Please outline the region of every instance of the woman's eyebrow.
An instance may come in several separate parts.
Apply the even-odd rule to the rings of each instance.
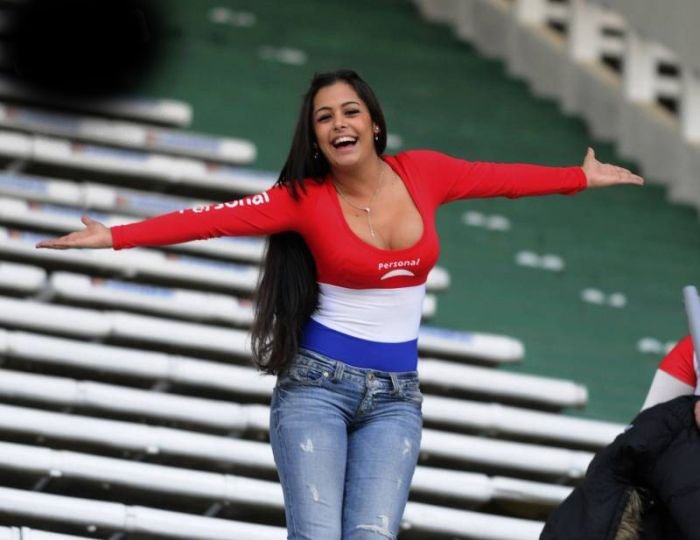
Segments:
[[[341,107],[342,107],[353,104],[356,105],[360,105],[360,103],[356,101],[348,101],[343,103],[342,102]],[[324,109],[331,110],[331,106],[322,106],[317,109],[314,113],[315,114]]]

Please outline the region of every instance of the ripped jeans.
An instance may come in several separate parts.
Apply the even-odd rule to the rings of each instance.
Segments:
[[[278,377],[271,404],[270,439],[284,495],[288,540],[396,540],[419,453],[422,424],[421,404],[422,398],[416,372],[393,373],[354,367],[303,348],[288,371]]]

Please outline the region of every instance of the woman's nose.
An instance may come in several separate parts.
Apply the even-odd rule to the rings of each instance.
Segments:
[[[345,126],[345,122],[344,119],[342,115],[335,115],[333,121],[333,126],[336,130]]]

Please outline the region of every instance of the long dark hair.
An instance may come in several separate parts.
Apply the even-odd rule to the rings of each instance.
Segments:
[[[257,292],[255,316],[252,328],[252,346],[253,358],[258,368],[267,373],[275,374],[285,370],[298,351],[301,331],[318,304],[318,289],[316,267],[308,246],[299,234],[291,232],[270,235]],[[321,184],[330,172],[330,166],[316,144],[312,118],[314,98],[320,89],[338,82],[344,82],[350,85],[367,107],[372,120],[379,128],[374,144],[377,154],[381,155],[386,147],[386,125],[383,113],[375,94],[366,82],[352,70],[340,70],[332,72],[315,74],[303,100],[288,156],[276,184],[286,186],[296,201],[305,194],[304,181],[309,180]]]

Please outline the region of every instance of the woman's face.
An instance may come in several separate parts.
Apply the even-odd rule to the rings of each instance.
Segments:
[[[376,155],[374,143],[374,136],[378,128],[373,122],[365,104],[359,97],[352,86],[344,82],[338,82],[322,88],[317,92],[313,102],[312,119],[314,131],[319,149],[327,159],[332,169],[351,168]]]

